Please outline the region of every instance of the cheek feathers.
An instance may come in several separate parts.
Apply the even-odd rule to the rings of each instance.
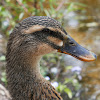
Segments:
[[[50,53],[57,50],[54,49],[50,46],[47,44],[43,43],[40,45],[38,45],[37,50],[38,51],[34,54],[39,55],[44,55]]]
[[[48,38],[48,41],[51,41],[48,43],[41,43],[39,46],[38,44],[37,51],[36,55],[42,55],[53,52],[57,51],[57,49],[54,49],[52,45],[51,47],[50,44],[51,42],[56,45],[61,47],[63,45],[63,41],[59,39],[54,37],[48,36],[47,40]]]

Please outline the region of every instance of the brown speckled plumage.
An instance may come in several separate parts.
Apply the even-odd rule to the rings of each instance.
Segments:
[[[53,30],[48,29],[48,27],[56,29],[57,28],[59,28],[62,32],[63,30],[63,29],[60,24],[60,23],[53,19],[45,16],[33,16],[35,17],[30,17],[17,24],[10,36],[8,43],[7,50],[7,57],[6,55],[7,61],[7,73],[8,87],[13,100],[62,100],[61,96],[56,91],[54,87],[48,81],[44,79],[40,73],[39,69],[39,65],[38,63],[42,55],[46,54],[50,52],[55,51],[55,48],[59,47],[59,42],[63,40],[63,36],[57,31],[58,32],[53,32]],[[35,29],[35,32],[28,34],[23,33],[22,29],[23,30],[28,30],[29,28],[34,26],[35,25],[45,26],[43,30],[36,31]],[[49,36],[53,37],[53,33],[54,34],[54,38],[61,37],[62,40],[59,40],[58,44],[54,44],[58,42],[56,40],[55,43],[50,42],[47,37]],[[53,41],[55,40],[57,39],[53,39]]]

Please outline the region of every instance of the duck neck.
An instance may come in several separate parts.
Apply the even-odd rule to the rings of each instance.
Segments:
[[[33,56],[35,57],[30,56],[27,60],[27,57],[23,56],[25,57],[20,56],[20,57],[16,55],[14,57],[14,53],[12,56],[7,56],[7,76],[8,84],[8,88],[13,99],[14,97],[14,100],[18,100],[16,98],[18,97],[22,99],[20,99],[19,100],[28,100],[27,96],[28,97],[29,92],[28,94],[28,92],[37,87],[34,86],[36,86],[35,84],[40,82],[44,80],[44,79],[40,73],[39,63],[41,58],[40,56]],[[22,98],[26,98],[26,99],[24,99]],[[32,59],[29,59],[30,58]]]
[[[29,57],[23,57],[25,56],[20,57],[22,56],[18,57],[17,54],[14,59],[14,55],[12,59],[9,59],[11,60],[7,62],[7,69],[10,71],[6,73],[12,74],[11,73],[13,72],[14,74],[13,75],[9,75],[12,76],[15,74],[18,75],[20,75],[17,77],[22,77],[23,75],[23,81],[24,79],[25,78],[28,76],[29,78],[29,76],[33,78],[36,78],[34,80],[37,78],[36,75],[37,77],[38,75],[38,78],[41,77],[40,70],[40,64],[39,64],[41,57],[40,56],[36,56],[32,57],[33,56]]]

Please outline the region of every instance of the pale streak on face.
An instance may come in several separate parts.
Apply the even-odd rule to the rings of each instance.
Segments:
[[[49,27],[44,26],[40,25],[34,25],[28,29],[24,30],[26,29],[23,29],[22,32],[24,34],[29,34],[33,33],[37,31],[40,31],[45,28],[52,30],[50,31],[58,32],[56,31],[60,32],[63,36],[67,36],[66,35],[64,32],[57,28]]]
[[[24,30],[26,29],[22,30],[22,33],[26,34],[30,34],[36,32],[37,31],[41,31],[44,27],[45,29],[45,26],[39,25],[33,25],[33,26],[26,30]]]
[[[63,46],[63,42],[62,40],[59,44],[59,46]]]
[[[48,40],[53,42],[55,44],[59,46],[62,46],[63,45],[63,41],[57,38],[49,36],[48,39]]]
[[[49,27],[47,28],[49,29],[56,32],[58,31],[59,32],[64,36],[66,36],[66,34],[64,32],[57,28]]]

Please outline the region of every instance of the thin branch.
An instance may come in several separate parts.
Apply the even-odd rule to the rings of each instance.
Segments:
[[[39,8],[37,6],[37,2],[38,4],[37,0],[34,1],[34,5],[35,9]]]
[[[28,9],[24,6],[25,5],[21,3],[20,0],[16,0],[20,6],[22,6],[26,13],[27,11],[28,13]]]
[[[62,7],[65,2],[65,0],[62,0],[62,1],[58,7],[57,6],[56,11],[59,11]]]
[[[34,0],[34,5],[35,11],[35,15],[37,15],[37,11],[38,7],[37,4],[38,4],[37,0]]]

